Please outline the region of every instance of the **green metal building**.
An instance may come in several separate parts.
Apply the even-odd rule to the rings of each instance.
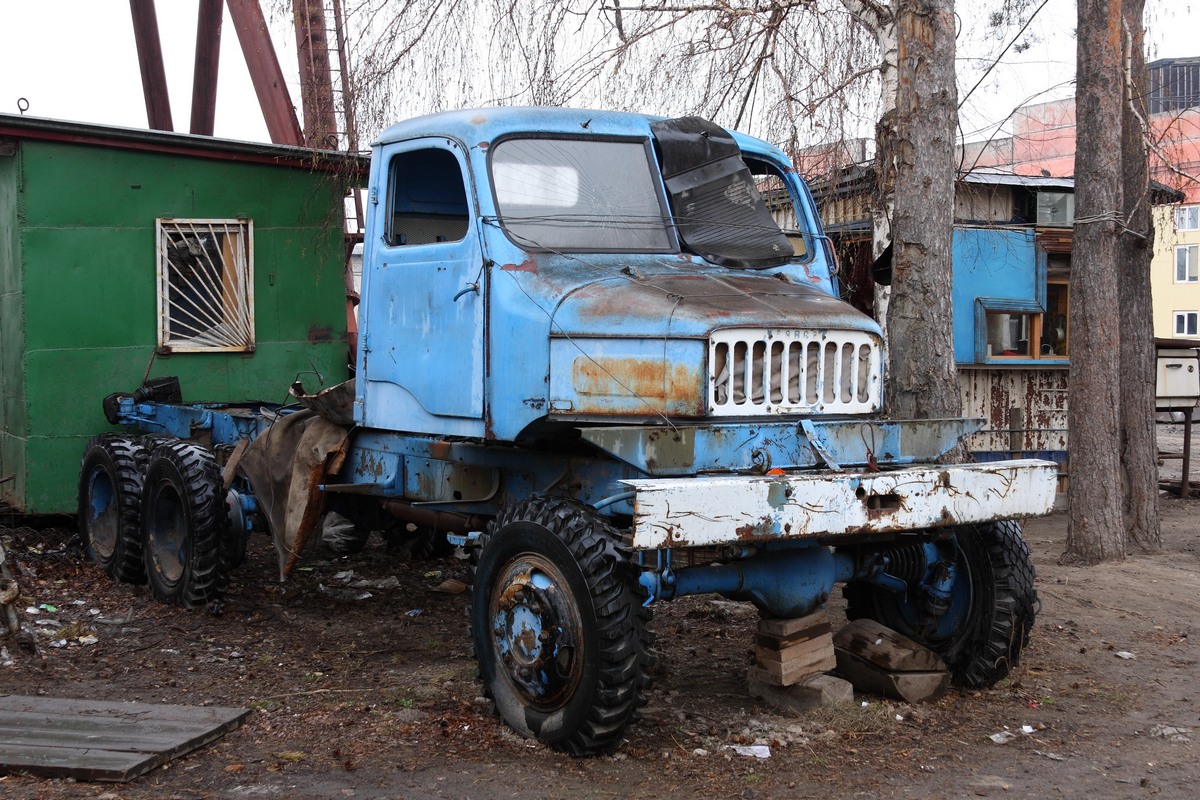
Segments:
[[[79,459],[90,436],[111,429],[102,412],[101,398],[115,391],[132,392],[148,377],[178,375],[185,402],[284,401],[288,387],[300,373],[320,372],[327,386],[347,378],[344,196],[365,177],[365,161],[339,154],[186,135],[88,125],[0,114],[0,505],[31,514],[74,512]]]

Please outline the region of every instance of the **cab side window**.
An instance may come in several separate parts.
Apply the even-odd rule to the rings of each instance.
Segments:
[[[469,225],[469,212],[463,175],[458,160],[447,150],[428,148],[397,154],[391,161],[389,171],[389,223],[386,240],[391,246],[405,246],[460,241],[466,236]]]

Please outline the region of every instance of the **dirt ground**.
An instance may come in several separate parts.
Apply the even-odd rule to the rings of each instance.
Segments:
[[[7,528],[4,544],[21,569],[22,607],[53,606],[25,619],[42,632],[38,657],[9,648],[0,662],[0,693],[254,708],[243,728],[130,784],[91,784],[13,775],[0,778],[0,794],[7,798],[457,798],[532,797],[944,798],[979,797],[1195,798],[1200,777],[1200,658],[1200,502],[1162,496],[1163,552],[1091,568],[1058,566],[1066,540],[1065,514],[1028,522],[1024,532],[1034,555],[1042,607],[1030,646],[1014,674],[990,691],[952,691],[937,702],[912,707],[861,694],[853,704],[803,716],[787,716],[750,701],[745,688],[755,614],[750,607],[703,596],[657,607],[654,624],[660,655],[646,715],[613,756],[575,760],[514,736],[497,721],[481,696],[466,638],[466,596],[435,591],[447,578],[467,579],[464,561],[416,561],[373,540],[365,552],[341,559],[315,546],[298,576],[283,585],[275,581],[274,554],[265,536],[252,542],[250,560],[236,574],[222,616],[183,611],[152,603],[145,588],[114,584],[72,550],[62,529]],[[734,755],[728,745],[768,743],[767,760]],[[396,577],[397,588],[352,589],[355,580],[382,581]],[[1160,444],[1179,446],[1178,426],[1160,426]],[[835,627],[845,619],[838,600],[829,607]],[[1012,739],[999,745],[991,737],[1007,730]],[[1167,462],[1163,474],[1178,474],[1178,462]]]

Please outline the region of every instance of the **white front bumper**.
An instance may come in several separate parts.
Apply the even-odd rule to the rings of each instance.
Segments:
[[[626,480],[635,491],[632,546],[635,551],[804,538],[857,537],[918,530],[932,527],[1045,515],[1052,509],[1056,490],[1058,465],[1053,462],[1029,459],[962,465],[920,466],[875,473],[802,473],[774,476],[710,476],[693,478]]]

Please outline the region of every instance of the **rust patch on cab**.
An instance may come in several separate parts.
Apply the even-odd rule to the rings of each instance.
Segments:
[[[501,269],[505,271],[522,272],[533,274],[538,274],[538,268],[534,257],[530,255],[523,261],[519,263],[502,265]]]
[[[694,399],[695,389],[699,380],[698,371],[689,364],[669,364],[661,359],[621,358],[601,358],[577,358],[573,365],[573,386],[580,395],[627,396],[633,395],[650,399],[685,401]]]

